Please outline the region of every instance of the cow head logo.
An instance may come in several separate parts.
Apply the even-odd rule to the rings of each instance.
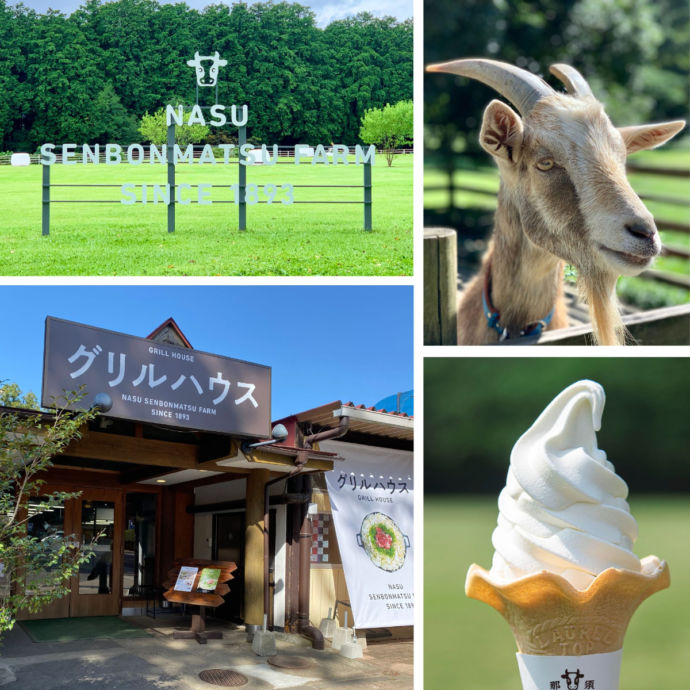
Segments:
[[[578,690],[580,681],[584,676],[578,669],[574,672],[570,672],[566,669],[564,674],[560,677],[566,681],[567,685],[567,690]]]
[[[188,60],[187,65],[194,67],[196,71],[197,86],[207,86],[211,87],[216,86],[217,82],[218,71],[220,67],[227,65],[227,60],[221,59],[217,50],[212,56],[201,56],[197,50],[193,60]]]

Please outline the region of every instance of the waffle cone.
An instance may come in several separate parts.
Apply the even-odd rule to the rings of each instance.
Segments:
[[[610,568],[600,573],[585,591],[576,589],[562,576],[544,571],[502,584],[492,579],[490,573],[475,564],[469,568],[466,583],[466,594],[495,608],[508,622],[514,634],[519,651],[523,654],[553,656],[577,656],[613,652],[622,648],[624,635],[633,614],[642,601],[654,593],[669,586],[670,576],[667,564],[653,555],[642,560],[642,573]]]

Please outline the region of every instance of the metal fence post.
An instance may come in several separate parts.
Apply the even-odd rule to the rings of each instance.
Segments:
[[[168,233],[173,233],[175,230],[175,207],[176,197],[175,174],[174,146],[175,142],[175,123],[168,125],[167,132],[167,177],[169,193],[168,215],[167,219],[168,227]]]
[[[41,158],[41,163],[43,168],[42,177],[42,235],[45,236],[49,235],[50,231],[50,165],[43,164]]]
[[[372,175],[371,162],[367,161],[363,163],[364,173],[364,180],[363,184],[364,192],[364,231],[372,231]]]
[[[238,142],[240,151],[238,151],[238,165],[239,171],[238,188],[239,228],[240,232],[246,230],[246,166],[241,163],[241,147],[246,144],[246,125],[241,125],[238,131]]]

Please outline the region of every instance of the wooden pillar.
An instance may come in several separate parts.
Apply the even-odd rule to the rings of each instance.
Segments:
[[[444,228],[425,228],[424,233],[424,345],[457,345],[457,242],[455,230]]]
[[[246,625],[263,625],[263,598],[264,576],[263,569],[264,547],[263,537],[264,525],[263,521],[264,511],[264,487],[269,478],[270,474],[268,470],[258,469],[252,471],[247,479],[246,502],[245,548],[244,561],[244,621]]]

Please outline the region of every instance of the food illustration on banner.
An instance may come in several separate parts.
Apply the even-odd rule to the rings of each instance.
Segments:
[[[404,535],[394,520],[384,513],[373,512],[368,514],[363,518],[360,531],[356,536],[358,545],[363,548],[374,565],[387,572],[393,572],[400,569],[405,561],[407,550],[410,546],[409,538]]]

